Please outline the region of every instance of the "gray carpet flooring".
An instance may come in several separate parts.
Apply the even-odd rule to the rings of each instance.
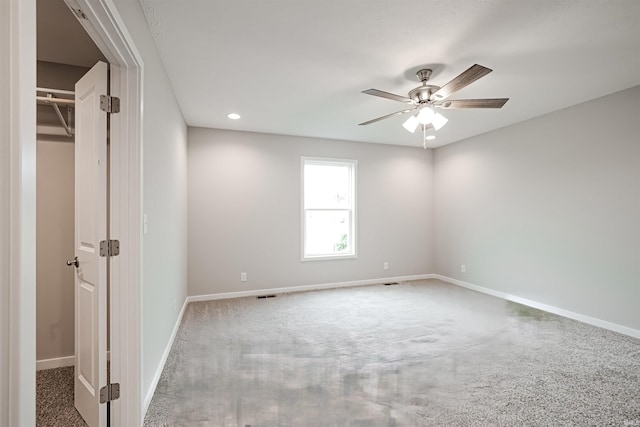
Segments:
[[[242,427],[331,426],[591,426],[640,426],[640,340],[433,280],[389,286],[373,286],[287,294],[268,299],[247,298],[189,303],[145,420],[145,426],[238,426]]]
[[[36,426],[41,427],[86,427],[86,424],[77,411],[74,406],[74,388],[73,367],[60,368],[36,371]]]

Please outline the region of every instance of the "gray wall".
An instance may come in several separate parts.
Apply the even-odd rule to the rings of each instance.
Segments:
[[[143,88],[143,211],[148,215],[149,229],[143,240],[142,327],[142,368],[143,372],[142,393],[146,396],[156,373],[185,299],[187,290],[187,235],[186,126],[147,25],[139,3],[131,0],[114,0],[116,6],[144,61]]]
[[[437,149],[434,156],[435,178],[435,272],[470,283],[640,330],[638,307],[640,296],[640,146],[638,134],[640,115],[640,87],[636,87]],[[460,273],[460,264],[466,264],[467,274]]]
[[[353,142],[197,128],[189,128],[188,170],[189,178],[188,214],[189,220],[189,295],[198,295],[339,282],[431,273],[433,269],[432,228],[432,162],[431,151],[415,148]],[[313,261],[300,261],[300,156],[358,159],[358,258],[349,260]],[[240,272],[248,272],[248,282],[240,282]],[[389,271],[382,270],[384,261],[389,262]]]
[[[74,139],[64,136],[41,135],[37,135],[36,183],[36,360],[60,358],[74,355],[74,270],[66,265],[65,261],[74,257]],[[75,83],[89,69],[81,67],[38,61],[37,66],[37,86],[56,89],[73,90]],[[62,128],[52,108],[40,105],[37,109],[37,123]],[[66,119],[66,110],[62,109]]]

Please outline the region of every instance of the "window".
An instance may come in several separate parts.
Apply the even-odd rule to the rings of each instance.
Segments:
[[[302,157],[302,260],[309,260],[343,258],[356,258],[356,234],[355,189],[357,160],[343,160]]]

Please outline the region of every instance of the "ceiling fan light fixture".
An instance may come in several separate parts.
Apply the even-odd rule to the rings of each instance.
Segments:
[[[444,126],[448,121],[448,119],[441,114],[439,113],[435,113],[432,118],[431,122],[436,130],[438,130]]]
[[[412,115],[403,123],[403,127],[408,131],[411,133],[414,133],[419,123],[417,117]]]
[[[229,119],[236,120],[240,119],[241,116],[239,114],[235,113],[229,113],[227,116]]]
[[[428,107],[424,107],[426,108],[422,108],[417,116],[417,119],[421,124],[426,125],[432,123],[432,121],[435,115],[434,111],[430,108]]]
[[[435,140],[436,138],[436,136],[434,135],[428,135],[424,138],[427,140]]]

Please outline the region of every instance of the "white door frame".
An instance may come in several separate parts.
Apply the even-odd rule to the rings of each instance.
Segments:
[[[36,17],[35,0],[6,0],[0,4],[0,57],[11,59],[0,63],[0,89],[10,100],[0,107],[0,232],[0,326],[0,427],[35,425],[35,168],[36,126],[34,97],[36,82]],[[120,239],[120,255],[111,261],[111,381],[121,383],[121,398],[111,403],[113,426],[142,426],[141,313],[142,263],[142,118],[143,62],[112,0],[64,0],[69,4],[83,11],[87,19],[80,22],[111,65],[111,93],[121,98],[121,112],[111,116],[110,215],[111,238]]]
[[[0,2],[0,92],[8,99],[0,105],[0,427],[35,425],[35,228],[36,106],[33,97],[36,80],[36,21],[35,0],[10,0]]]

